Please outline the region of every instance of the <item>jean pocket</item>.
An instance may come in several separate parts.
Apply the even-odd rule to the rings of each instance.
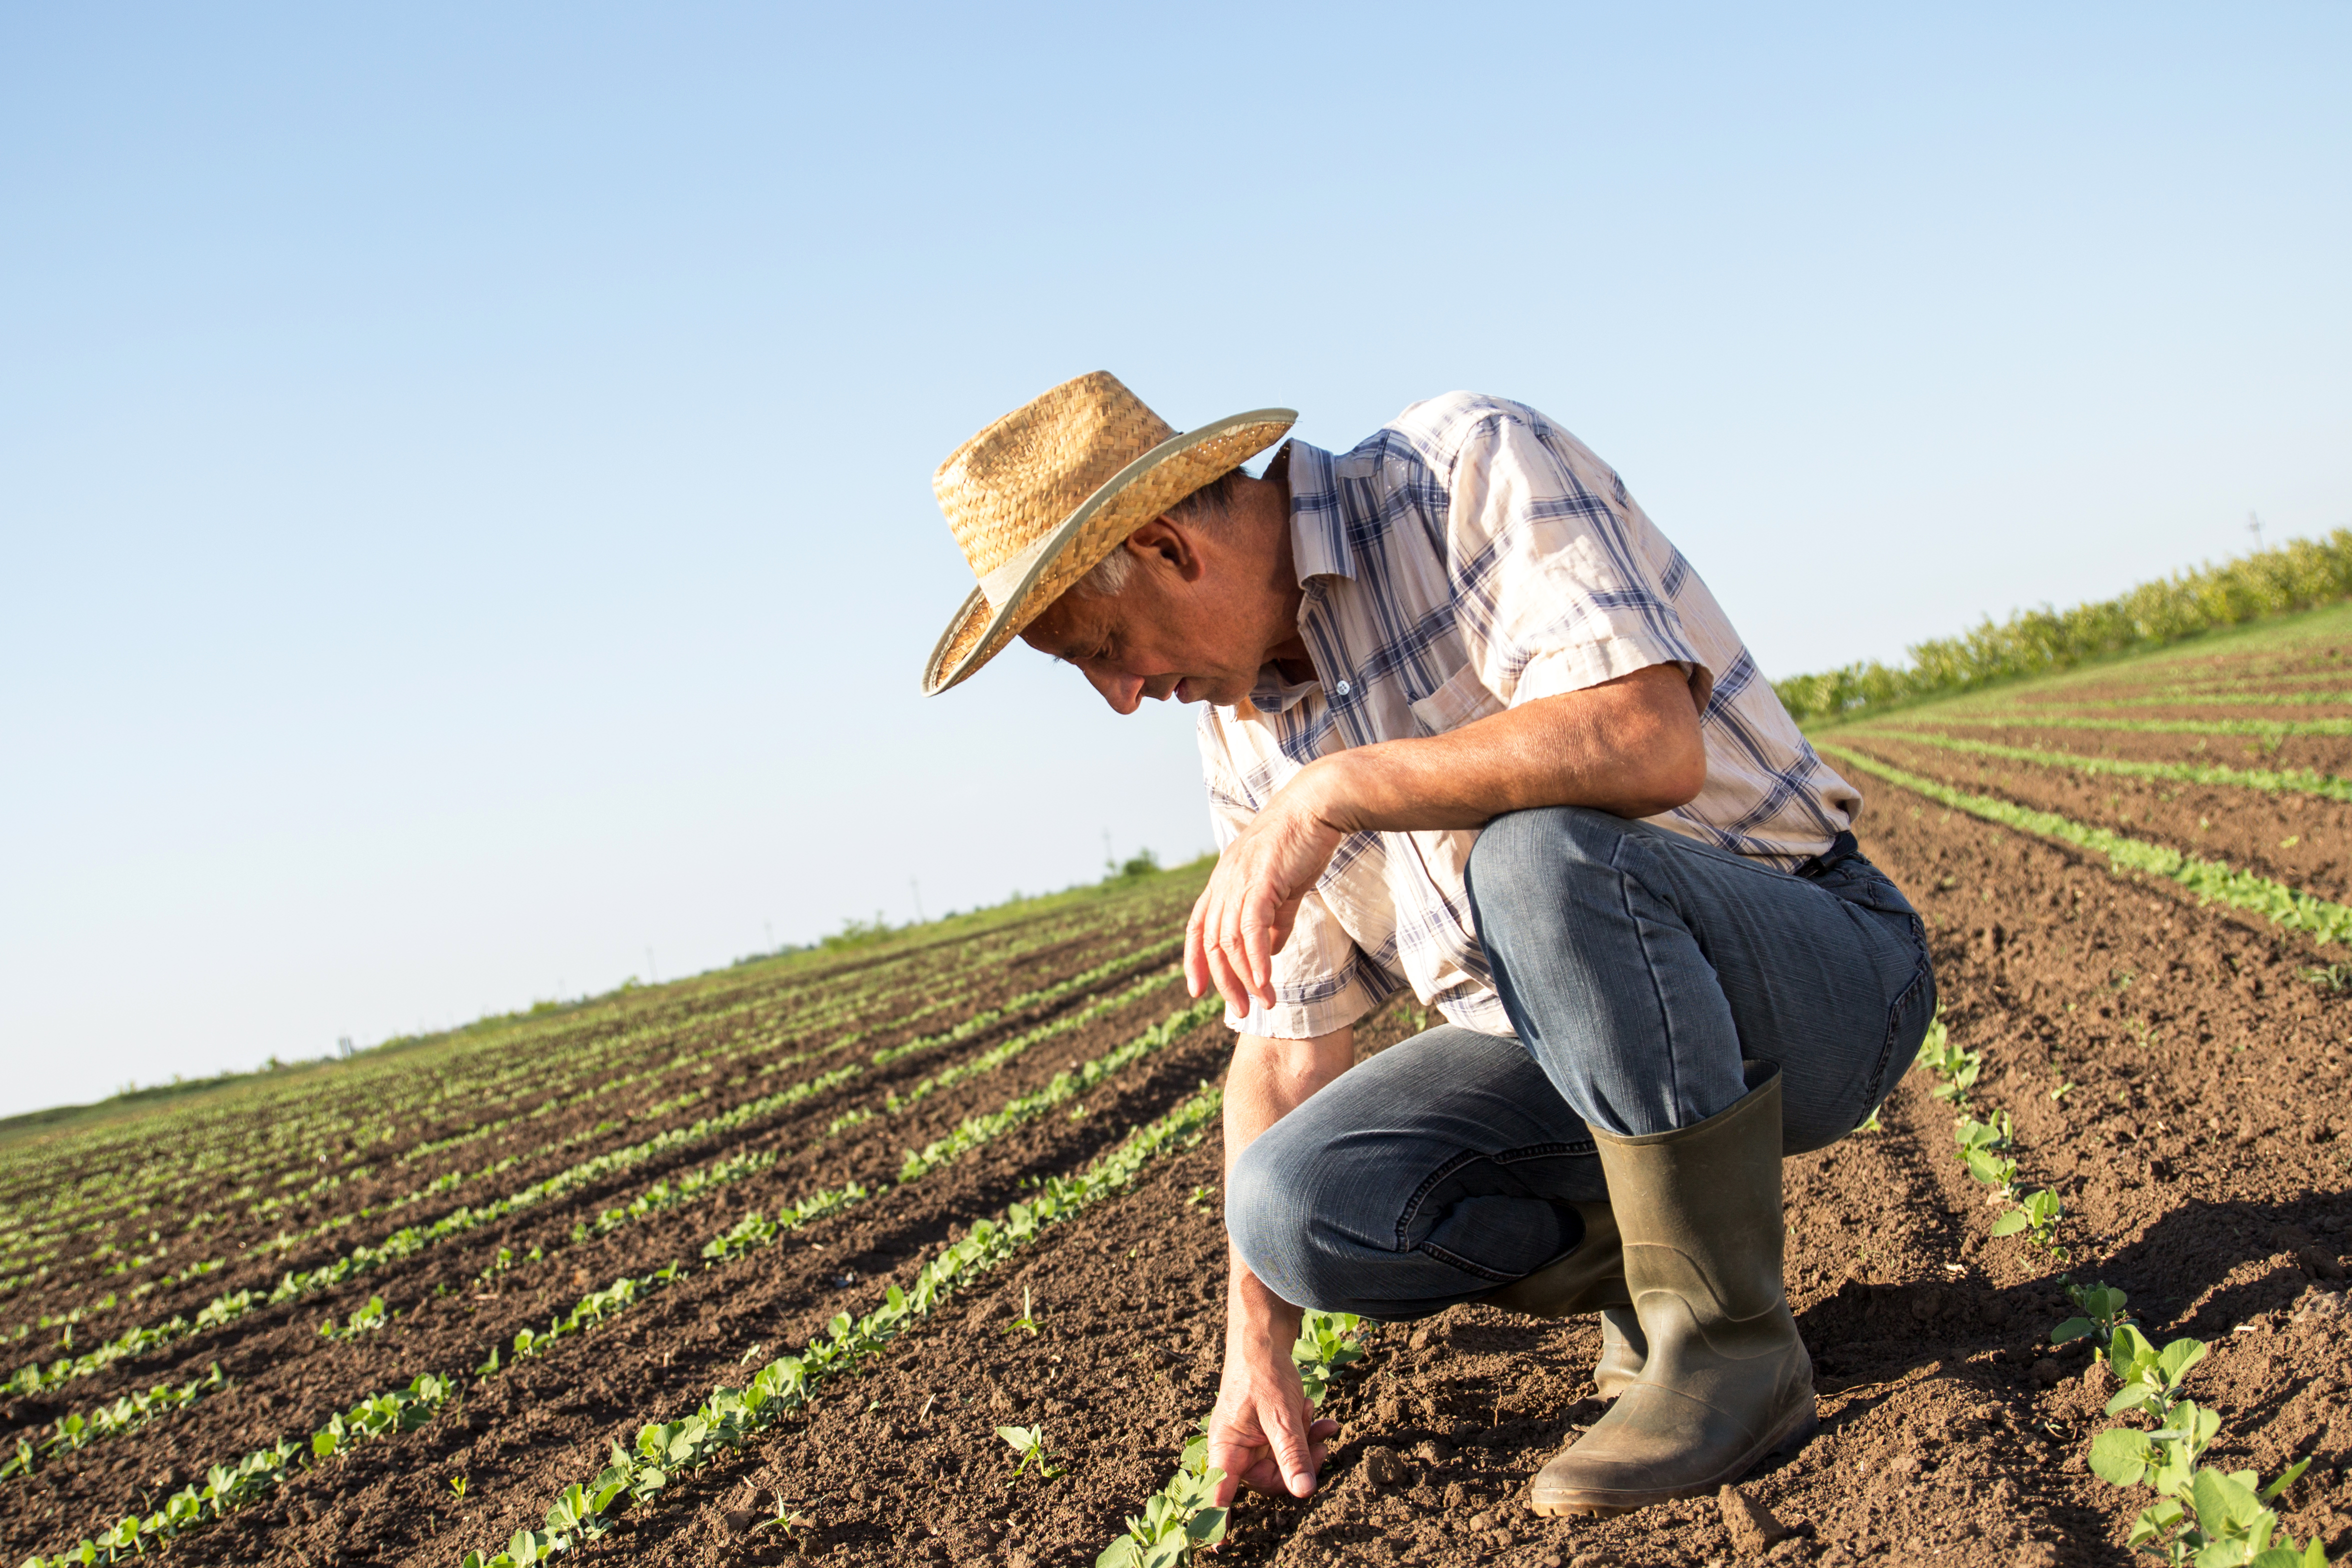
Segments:
[[[1874,1110],[1885,1100],[1893,1085],[1915,1060],[1937,1009],[1937,990],[1931,961],[1927,949],[1923,922],[1915,915],[1908,917],[1917,951],[1917,965],[1910,983],[1889,1005],[1886,1035],[1868,1097]]]

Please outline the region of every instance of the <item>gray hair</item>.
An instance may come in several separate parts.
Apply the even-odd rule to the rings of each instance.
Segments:
[[[1194,527],[1220,525],[1229,517],[1244,475],[1237,468],[1199,488],[1160,514]],[[1073,592],[1088,598],[1110,598],[1122,592],[1132,579],[1136,559],[1122,542],[1073,586]]]

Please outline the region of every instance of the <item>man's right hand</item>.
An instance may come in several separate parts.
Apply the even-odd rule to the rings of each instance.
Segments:
[[[1273,1294],[1235,1259],[1229,1294],[1225,1363],[1219,1396],[1209,1423],[1208,1463],[1225,1473],[1215,1492],[1216,1506],[1229,1507],[1241,1484],[1265,1494],[1305,1498],[1313,1492],[1328,1440],[1338,1433],[1337,1420],[1316,1417],[1289,1352],[1300,1331],[1302,1312]]]

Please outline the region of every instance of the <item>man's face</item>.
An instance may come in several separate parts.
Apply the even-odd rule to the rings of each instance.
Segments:
[[[1102,599],[1067,592],[1020,634],[1029,645],[1076,667],[1118,713],[1133,713],[1144,699],[1233,705],[1248,697],[1267,654],[1266,607],[1219,551],[1161,522],[1149,527],[1120,546],[1139,555],[1128,583],[1118,595]]]

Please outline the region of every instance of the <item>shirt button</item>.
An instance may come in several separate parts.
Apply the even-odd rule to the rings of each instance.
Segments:
[[[1350,695],[1351,688],[1349,682],[1342,679],[1336,687],[1337,696],[1345,697]]]

